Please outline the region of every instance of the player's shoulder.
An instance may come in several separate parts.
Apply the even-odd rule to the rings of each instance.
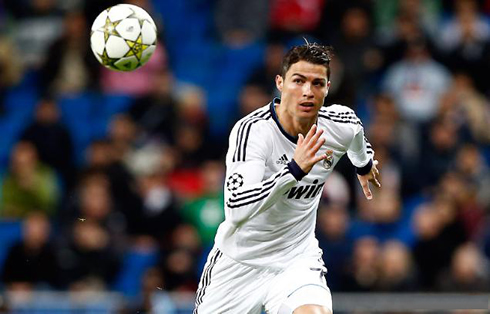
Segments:
[[[254,126],[253,129],[256,130],[261,128],[268,123],[268,121],[272,119],[272,113],[270,107],[270,103],[253,111],[242,118],[236,122],[233,128],[236,131],[247,129],[252,129],[252,126]]]
[[[336,104],[331,105],[322,107],[319,111],[319,118],[320,122],[330,123],[337,124],[340,126],[363,126],[360,120],[353,109],[348,107],[344,105]]]
[[[332,104],[330,105],[321,107],[320,110],[320,112],[327,113],[333,113],[347,115],[355,115],[355,111],[351,108],[347,106],[339,104]]]
[[[227,155],[227,162],[245,161],[249,155],[261,151],[270,146],[268,143],[268,139],[270,139],[270,124],[272,120],[272,113],[269,104],[254,111],[237,121],[230,134],[229,141],[229,152]]]

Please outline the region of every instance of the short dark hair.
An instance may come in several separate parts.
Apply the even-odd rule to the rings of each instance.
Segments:
[[[286,73],[292,65],[300,61],[306,61],[310,63],[322,65],[326,67],[327,71],[327,77],[331,76],[330,75],[330,68],[329,64],[333,56],[333,47],[321,45],[316,43],[308,43],[298,46],[293,46],[286,54],[283,59],[281,76],[285,77]]]

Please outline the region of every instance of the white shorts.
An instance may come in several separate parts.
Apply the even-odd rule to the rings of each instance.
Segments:
[[[324,276],[326,270],[320,257],[312,257],[298,260],[284,271],[276,271],[266,268],[255,268],[240,263],[228,257],[217,248],[213,248],[207,260],[196,295],[196,306],[193,314],[217,314],[226,313],[249,314],[261,314],[263,309],[268,314],[291,314],[298,307],[306,304],[321,305],[332,311],[332,302],[331,295]]]

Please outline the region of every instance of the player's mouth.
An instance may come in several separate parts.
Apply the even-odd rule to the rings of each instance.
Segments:
[[[316,105],[312,102],[304,102],[299,104],[300,108],[305,111],[309,111],[313,109],[315,106]]]

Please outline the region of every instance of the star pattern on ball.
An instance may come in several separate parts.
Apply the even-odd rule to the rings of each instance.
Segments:
[[[142,37],[141,35],[135,40],[137,41],[126,40],[126,42],[130,48],[130,50],[126,53],[125,57],[132,56],[136,56],[140,61],[142,56],[143,51],[149,47],[150,45],[143,44],[142,41]]]
[[[227,189],[231,192],[235,191],[242,186],[243,186],[244,182],[243,177],[241,174],[237,173],[233,173],[228,179],[226,183],[226,185]]]
[[[113,66],[116,61],[118,60],[117,58],[113,58],[109,57],[106,50],[104,49],[103,53],[98,55],[101,58],[103,65],[109,66]]]
[[[129,9],[133,12],[129,15],[128,14],[128,18],[135,18],[139,20],[139,17],[135,11],[131,8]]]
[[[106,43],[110,35],[119,36],[120,36],[116,29],[117,25],[121,22],[120,20],[118,21],[113,22],[108,18],[110,17],[106,17],[105,25],[104,25],[102,29],[104,33],[104,38]]]

